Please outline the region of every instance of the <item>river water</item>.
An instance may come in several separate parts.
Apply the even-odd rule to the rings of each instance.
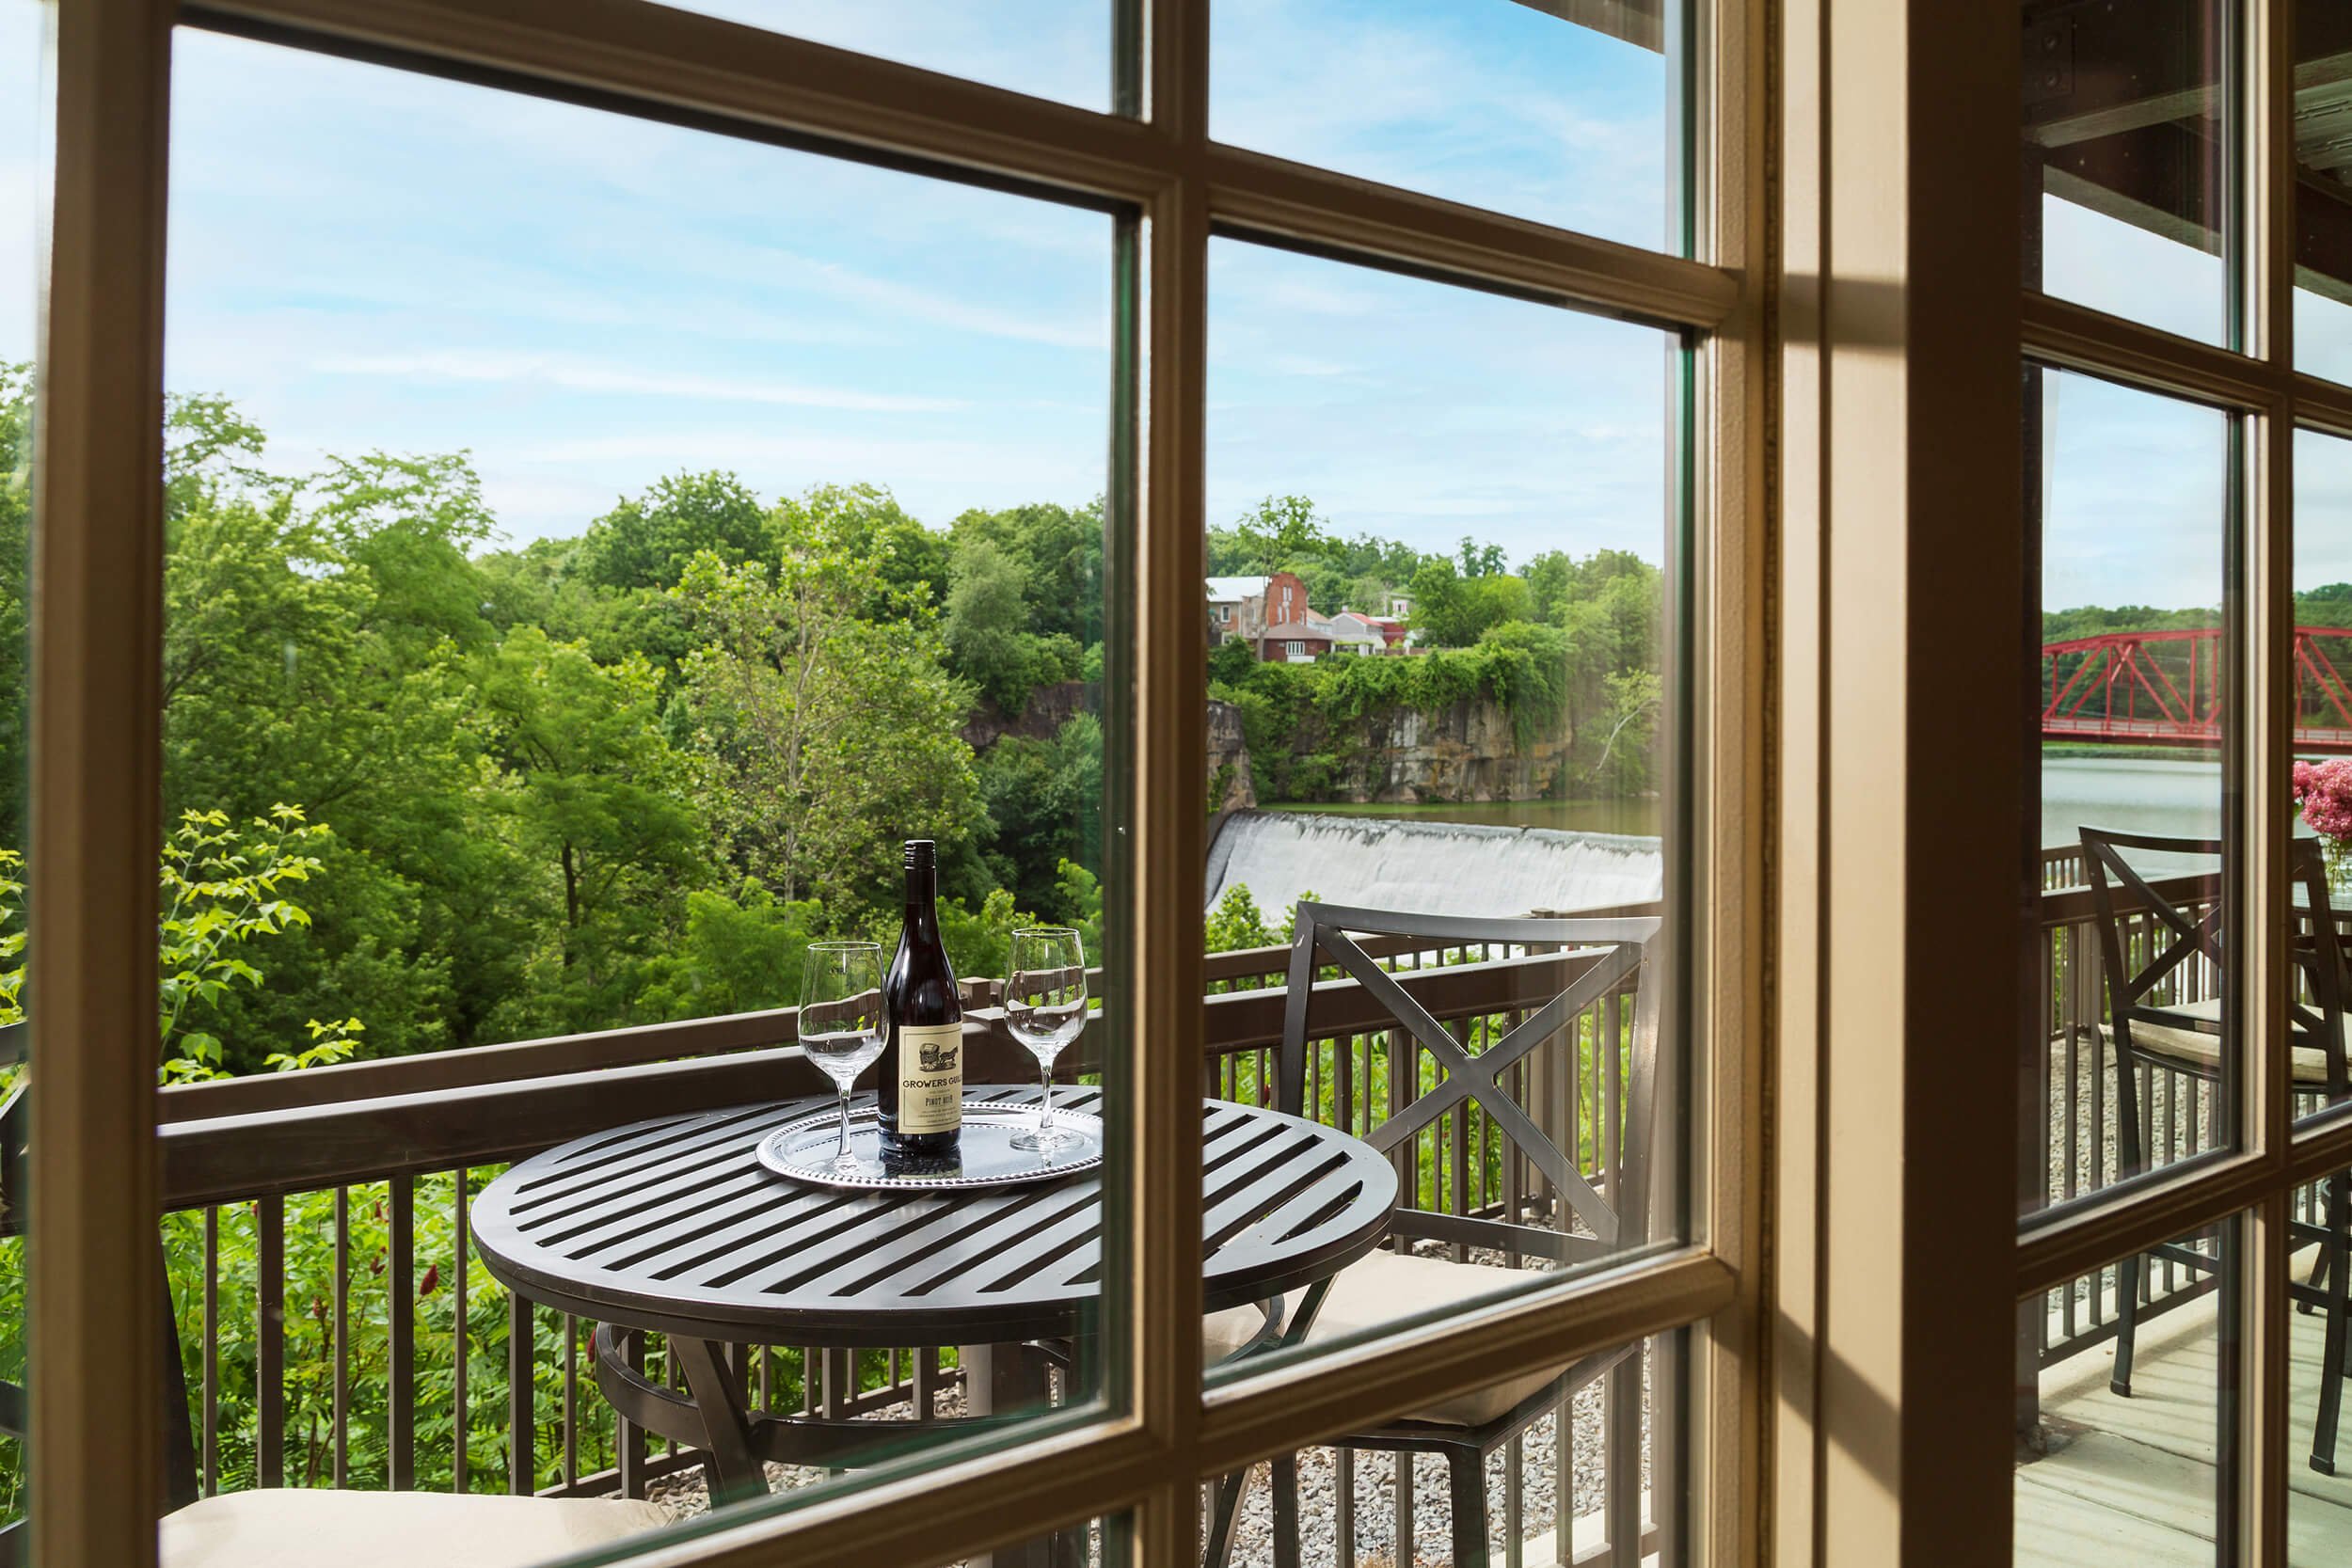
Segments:
[[[2219,764],[2214,760],[2065,755],[2043,760],[2041,842],[2044,847],[2077,843],[2082,825],[2175,836],[2218,835],[2220,791]],[[1421,804],[1285,804],[1269,807],[1273,811],[1429,822],[1452,822],[1614,835],[1657,836],[1661,804],[1653,798],[1617,800],[1550,800]]]
[[[1333,902],[1460,914],[1520,915],[1534,911],[1589,908],[1655,897],[1661,873],[1658,800],[1631,800],[1279,806],[1229,820],[1210,852],[1206,891],[1211,905],[1236,884],[1246,885],[1269,915],[1310,895]],[[2052,755],[2043,760],[2039,837],[2042,847],[2077,844],[2082,826],[2189,838],[2219,835],[2220,766],[2212,759],[2093,755]]]
[[[2221,799],[2220,766],[2217,760],[2134,758],[2069,755],[2045,758],[2042,768],[2042,846],[2078,845],[2081,826],[2181,837],[2218,837],[2220,831]]]

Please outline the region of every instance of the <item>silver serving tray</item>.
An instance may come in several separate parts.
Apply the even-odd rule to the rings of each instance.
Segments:
[[[1104,1158],[1104,1123],[1091,1114],[1056,1109],[1053,1125],[1068,1141],[1050,1153],[1014,1148],[1011,1138],[1034,1128],[1039,1108],[1033,1103],[964,1101],[958,1161],[951,1166],[884,1171],[880,1161],[880,1132],[875,1107],[869,1102],[851,1111],[850,1147],[862,1164],[857,1175],[844,1175],[832,1168],[839,1142],[837,1106],[803,1116],[762,1136],[755,1148],[759,1163],[771,1172],[798,1182],[837,1189],[900,1192],[978,1190],[1057,1180],[1102,1166]]]

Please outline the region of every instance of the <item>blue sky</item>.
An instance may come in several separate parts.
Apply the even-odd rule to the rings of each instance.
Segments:
[[[1104,216],[190,31],[177,43],[167,375],[172,388],[229,394],[271,432],[273,465],[301,470],[330,451],[470,450],[509,537],[573,533],[622,496],[679,467],[731,467],[765,495],[829,481],[875,480],[934,525],[967,506],[1089,499],[1103,489],[1109,378],[1110,222]],[[1312,494],[1335,525],[1444,546],[1471,531],[1521,558],[1542,548],[1660,547],[1663,494],[1663,339],[1643,329],[1221,243],[1213,271],[1211,519],[1222,522],[1268,491]],[[1236,140],[1632,239],[1656,239],[1663,213],[1662,71],[1656,56],[1523,8],[1229,2],[1218,7],[1216,126]],[[1107,7],[1039,0],[1015,8],[901,0],[887,4],[697,6],[1079,102],[1106,103]],[[0,82],[29,70],[29,32],[0,34]],[[0,354],[24,356],[30,325],[0,324]],[[24,278],[0,273],[8,298],[29,297]]]
[[[189,31],[178,41],[167,374],[174,388],[227,393],[272,433],[272,463],[299,471],[331,451],[470,450],[509,539],[564,534],[677,467],[730,467],[767,496],[834,480],[882,482],[933,525],[967,507],[1088,499],[1103,489],[1109,369],[1110,222],[1100,215]],[[1665,342],[1648,330],[1221,241],[1212,256],[1209,518],[1221,523],[1270,491],[1311,494],[1336,526],[1441,547],[1470,532],[1521,560],[1542,548],[1659,550],[1665,492]],[[1229,140],[1637,243],[1659,243],[1665,211],[1664,70],[1659,57],[1521,6],[1428,0],[1221,0],[1216,10],[1214,129]],[[2069,377],[2054,400],[2046,602],[2212,603],[2218,587],[2219,444],[2211,417]],[[1099,108],[1107,103],[1108,8],[1099,0],[699,0],[698,8]],[[2050,289],[2200,337],[2218,334],[2220,273],[2214,259],[2054,200],[2046,205]],[[38,121],[23,112],[0,139],[0,357],[30,356]],[[2328,443],[2304,459],[2298,581],[2352,579],[2352,464]],[[40,7],[0,0],[0,102],[34,108]],[[2352,367],[2352,309],[2311,300],[2297,315],[2307,365]]]

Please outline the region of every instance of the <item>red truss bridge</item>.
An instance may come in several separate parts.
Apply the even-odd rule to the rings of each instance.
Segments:
[[[2221,743],[2221,629],[2206,628],[2109,633],[2043,644],[2042,735],[2045,740],[2212,748]],[[2296,721],[2294,749],[2300,752],[2352,753],[2352,690],[2336,661],[2352,664],[2352,627],[2297,626],[2293,641]]]

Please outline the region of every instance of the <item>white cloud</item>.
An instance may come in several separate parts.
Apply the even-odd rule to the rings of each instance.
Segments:
[[[671,373],[569,359],[548,355],[456,348],[374,356],[338,356],[318,361],[312,368],[328,374],[471,382],[531,382],[573,390],[667,399],[772,404],[807,407],[897,413],[951,411],[967,405],[962,400],[869,392],[841,388],[809,387],[775,381]]]

